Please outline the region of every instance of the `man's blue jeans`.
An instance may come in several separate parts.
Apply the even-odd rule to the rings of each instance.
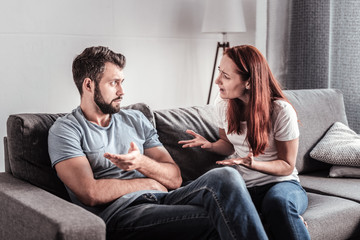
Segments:
[[[144,194],[129,206],[111,219],[107,225],[107,239],[113,239],[226,239],[268,239],[259,216],[243,180],[239,173],[234,169],[230,167],[223,167],[211,170],[189,184],[185,186],[168,193],[150,194]]]
[[[304,223],[299,216],[304,213],[308,205],[308,199],[306,193],[298,181],[283,181],[285,182],[272,183],[262,186],[258,186],[250,188],[249,189],[250,194],[256,207],[262,216],[264,224],[268,227],[269,234],[271,239],[298,240],[303,240],[310,239],[310,236]]]

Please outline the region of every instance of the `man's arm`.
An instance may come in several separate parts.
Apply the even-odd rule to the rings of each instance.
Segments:
[[[180,170],[174,162],[167,151],[161,147],[156,147],[145,150],[145,152],[149,157],[142,155],[141,155],[147,163],[142,167],[142,173],[148,178],[139,178],[126,180],[118,179],[95,179],[90,165],[86,157],[85,156],[77,157],[62,161],[56,164],[55,168],[59,177],[63,182],[77,197],[85,205],[93,206],[108,203],[115,200],[124,195],[133,192],[143,190],[152,190],[167,191],[167,189],[171,189],[179,187],[181,184]],[[172,176],[175,178],[167,177],[163,177],[166,175]],[[129,154],[115,156],[124,156]],[[150,157],[154,157],[155,161]],[[150,170],[146,168],[151,168]]]
[[[169,153],[165,148],[161,146],[149,148],[144,150],[144,155],[140,153],[138,147],[132,142],[129,149],[128,154],[122,154],[120,155],[107,153],[106,152],[104,156],[113,162],[117,166],[122,169],[127,171],[136,170],[140,172],[147,177],[153,179],[157,181],[163,185],[168,189],[174,189],[179,188],[182,182],[181,173],[179,168],[173,160]]]
[[[148,178],[141,178],[125,180],[117,179],[94,179],[92,170],[86,157],[82,156],[65,160],[55,165],[56,170],[59,177],[67,187],[69,187],[71,190],[83,204],[90,206],[105,204],[115,200],[124,195],[133,192],[143,190],[151,190],[168,191],[165,187],[155,180]]]

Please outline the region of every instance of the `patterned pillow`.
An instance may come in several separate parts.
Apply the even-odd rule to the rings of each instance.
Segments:
[[[315,159],[329,164],[335,165],[339,165],[356,167],[360,167],[360,136],[357,134],[347,126],[339,122],[335,122],[331,127],[326,133],[324,137],[320,140],[310,153],[310,156]]]

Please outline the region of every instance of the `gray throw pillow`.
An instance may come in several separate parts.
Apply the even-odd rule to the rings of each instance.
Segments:
[[[326,133],[324,137],[317,143],[310,153],[310,156],[315,159],[329,164],[335,165],[339,165],[356,167],[360,167],[360,136],[352,130],[347,126],[339,122],[335,122]]]

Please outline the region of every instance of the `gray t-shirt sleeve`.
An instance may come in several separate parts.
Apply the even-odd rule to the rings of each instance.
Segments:
[[[72,122],[66,119],[58,119],[50,129],[48,137],[48,148],[52,166],[53,167],[58,163],[64,160],[85,155],[81,146],[81,133]]]
[[[142,128],[144,133],[145,139],[143,146],[144,149],[150,148],[158,146],[162,146],[162,144],[159,140],[159,137],[156,130],[151,123],[145,116],[145,115],[140,112],[139,113],[141,120],[138,122],[142,124]]]

